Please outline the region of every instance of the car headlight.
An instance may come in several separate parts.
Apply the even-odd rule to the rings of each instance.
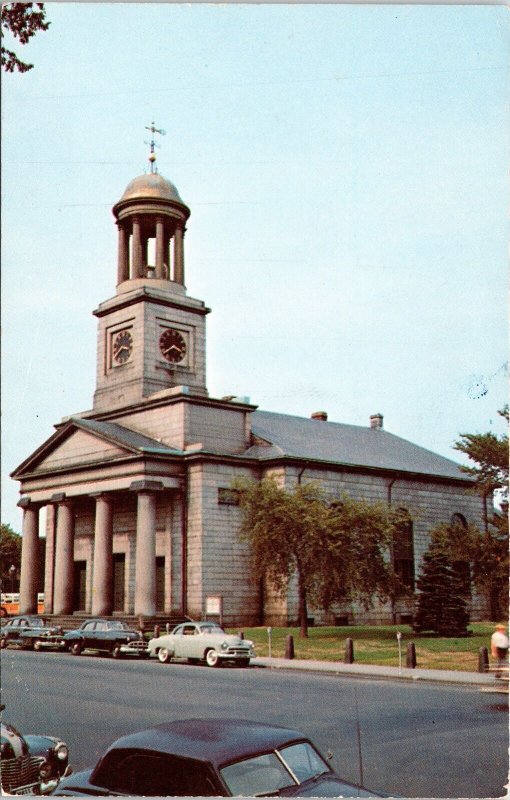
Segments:
[[[62,761],[68,759],[69,751],[67,745],[63,743],[59,743],[55,748],[54,751],[56,758]]]
[[[39,769],[39,776],[42,781],[48,780],[51,776],[52,772],[52,768],[50,762],[44,761],[41,765]]]
[[[224,641],[223,641],[221,645],[221,649],[224,650],[224,651],[228,649],[228,642]]]

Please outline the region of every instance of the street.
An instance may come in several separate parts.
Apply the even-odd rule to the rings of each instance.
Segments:
[[[235,717],[287,725],[303,731],[325,752],[330,749],[334,755],[332,765],[343,778],[359,783],[360,775],[357,732],[357,715],[359,720],[364,784],[375,791],[407,797],[496,797],[504,795],[508,769],[508,703],[506,695],[484,694],[473,688],[351,678],[256,668],[211,668],[181,664],[161,665],[157,661],[119,660],[92,655],[72,656],[67,654],[39,653],[7,649],[1,653],[3,717],[25,733],[43,733],[60,736],[70,745],[72,766],[76,770],[93,765],[109,743],[117,737],[171,719],[195,717]]]

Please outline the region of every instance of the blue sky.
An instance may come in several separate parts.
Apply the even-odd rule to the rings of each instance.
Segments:
[[[191,211],[186,240],[187,291],[213,308],[208,320],[208,385],[211,396],[243,395],[264,409],[306,416],[326,409],[330,420],[367,426],[370,414],[382,412],[387,430],[451,458],[463,460],[451,447],[460,432],[504,429],[497,412],[507,398],[508,88],[508,12],[504,6],[100,4],[46,3],[50,28],[19,53],[36,65],[28,74],[3,75],[3,276],[3,521],[21,530],[16,486],[7,475],[50,435],[61,417],[91,408],[95,384],[96,328],[92,310],[115,292],[117,236],[111,209],[133,177],[146,171],[150,122],[167,130],[158,153],[159,171],[174,182]]]

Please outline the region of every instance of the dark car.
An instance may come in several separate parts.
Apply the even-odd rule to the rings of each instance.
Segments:
[[[341,779],[331,768],[311,742],[300,732],[282,727],[240,720],[191,719],[169,722],[141,732],[122,737],[112,744],[93,769],[77,773],[61,782],[54,794],[69,796],[99,795],[158,796],[290,796],[361,797],[380,796]]]
[[[42,795],[51,793],[57,786],[62,776],[69,775],[72,771],[68,765],[68,749],[66,744],[58,738],[44,735],[29,735],[23,736],[11,725],[1,721],[0,767],[1,785],[1,795]]]
[[[115,659],[125,655],[136,655],[143,658],[148,656],[147,645],[141,632],[130,629],[125,622],[118,620],[96,619],[88,619],[78,629],[67,632],[64,636],[65,645],[73,655],[79,655],[85,650],[103,651],[111,654]]]
[[[27,649],[41,650],[46,649],[64,649],[64,630],[59,626],[51,626],[43,617],[27,615],[14,617],[1,627],[0,636],[0,647],[4,648],[12,644]]]

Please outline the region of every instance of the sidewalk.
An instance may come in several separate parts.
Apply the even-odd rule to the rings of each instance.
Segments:
[[[252,662],[252,666],[266,668],[307,671],[311,671],[328,674],[376,679],[392,679],[412,681],[437,682],[475,686],[500,691],[508,692],[508,681],[496,681],[494,675],[485,673],[425,669],[383,666],[362,664],[348,664],[341,662],[332,662],[298,659],[256,657]]]

